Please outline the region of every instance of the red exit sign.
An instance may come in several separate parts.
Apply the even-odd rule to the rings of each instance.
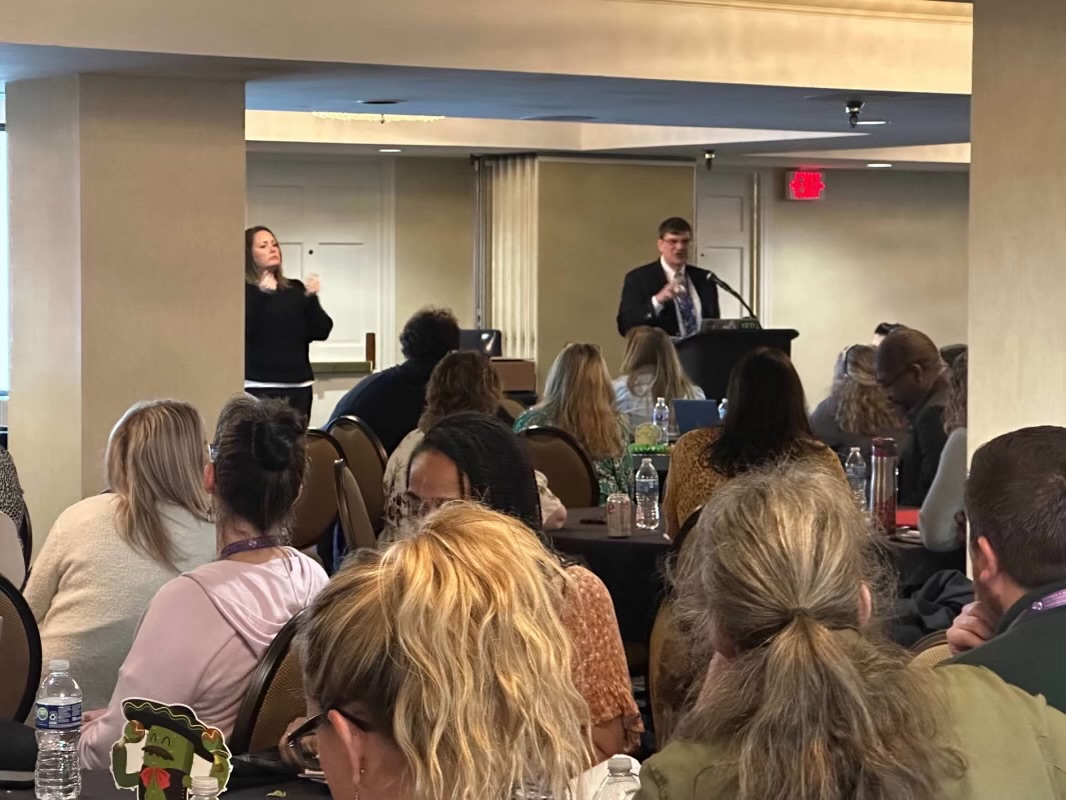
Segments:
[[[789,200],[804,201],[813,201],[822,199],[826,186],[823,172],[814,170],[798,170],[786,173],[786,192]]]

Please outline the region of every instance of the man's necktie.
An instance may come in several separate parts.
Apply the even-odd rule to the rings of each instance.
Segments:
[[[692,335],[698,332],[698,322],[696,318],[694,303],[691,294],[691,288],[688,284],[687,277],[682,276],[686,290],[675,298],[680,313],[681,323],[681,328],[680,335],[685,336]]]

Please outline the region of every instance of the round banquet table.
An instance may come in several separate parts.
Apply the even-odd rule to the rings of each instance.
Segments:
[[[633,537],[621,538],[608,538],[604,507],[570,509],[565,527],[549,534],[555,550],[584,561],[590,570],[603,581],[612,598],[623,640],[642,644],[647,642],[660,600],[665,591],[660,562],[670,552],[671,543],[661,531],[645,532],[635,528]]]

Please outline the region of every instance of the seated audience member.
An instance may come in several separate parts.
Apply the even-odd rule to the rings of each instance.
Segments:
[[[640,326],[631,329],[627,334],[627,345],[621,369],[623,374],[613,381],[615,399],[618,410],[626,419],[631,430],[635,430],[639,425],[651,422],[653,409],[659,397],[666,398],[672,411],[676,399],[706,399],[703,390],[692,383],[684,372],[669,336],[662,329]]]
[[[514,429],[519,432],[531,426],[549,426],[561,429],[573,436],[584,448],[592,461],[600,486],[600,503],[604,503],[610,494],[617,491],[630,493],[635,469],[628,449],[629,429],[616,408],[608,369],[598,345],[575,343],[566,346],[556,359],[548,373],[543,401],[523,414],[515,421]]]
[[[897,330],[901,330],[907,327],[898,323],[881,322],[876,328],[871,343],[874,348],[879,347],[883,340],[891,333]]]
[[[497,412],[502,395],[501,381],[490,359],[481,352],[453,352],[441,360],[431,375],[426,394],[426,409],[419,420],[418,427],[406,436],[389,458],[384,475],[385,515],[387,527],[381,535],[386,542],[395,538],[396,528],[403,515],[403,499],[407,489],[407,474],[411,456],[430,428],[446,416],[462,412],[476,412],[490,416]],[[544,528],[549,531],[562,527],[566,520],[566,509],[548,488],[546,477],[535,472],[539,489]]]
[[[932,551],[949,551],[963,546],[964,527],[959,520],[964,508],[964,499],[967,469],[967,438],[966,434],[968,355],[964,352],[956,358],[949,377],[950,392],[944,415],[944,426],[948,435],[931,488],[922,505],[919,518],[919,528],[924,546]]]
[[[877,350],[876,369],[878,381],[890,398],[907,416],[910,423],[910,438],[899,454],[898,501],[903,506],[921,507],[932,484],[947,437],[944,427],[943,416],[949,389],[944,365],[936,345],[924,334],[914,329],[902,329],[888,335]]]
[[[566,785],[589,765],[584,737],[588,715],[569,675],[575,655],[556,611],[569,578],[528,529],[509,518],[471,504],[457,502],[431,515],[420,524],[419,534],[381,550],[360,550],[337,574],[313,604],[301,635],[306,692],[312,717],[286,738],[306,768],[321,765],[335,800],[423,800],[566,796]],[[515,794],[518,787],[537,787],[536,793]]]
[[[14,462],[8,450],[0,445],[0,512],[8,516],[14,524],[16,529],[20,529],[26,514],[26,507],[22,490]]]
[[[965,492],[966,515],[970,526],[970,547],[976,602],[966,607],[948,632],[948,642],[958,655],[953,662],[984,667],[1030,693],[1043,695],[1050,704],[1066,712],[1066,573],[1066,428],[1046,426],[1023,429],[999,436],[975,451]]]
[[[459,324],[452,312],[446,309],[424,308],[409,319],[401,332],[400,343],[405,362],[364,378],[342,397],[332,413],[331,420],[344,416],[357,416],[367,423],[377,436],[390,456],[406,435],[416,428],[426,405],[426,390],[432,371],[440,360],[450,352],[458,349],[460,341]]]
[[[866,462],[870,464],[872,439],[882,437],[892,437],[902,446],[906,439],[906,422],[877,382],[875,371],[875,348],[865,345],[852,345],[841,352],[836,362],[830,395],[817,406],[810,416],[810,424],[814,437],[846,459],[852,447],[859,447]]]
[[[674,448],[663,503],[666,532],[672,538],[690,515],[707,502],[719,487],[743,472],[783,459],[810,459],[833,466],[844,481],[843,470],[835,453],[814,438],[809,424],[802,384],[789,358],[778,349],[760,348],[744,357],[734,368],[728,386],[728,414],[722,426],[691,431],[680,438]]]
[[[66,509],[55,522],[35,562],[24,594],[40,628],[43,665],[54,659],[69,660],[82,692],[86,709],[103,708],[111,698],[119,668],[128,654],[144,608],[166,582],[215,559],[215,526],[210,520],[210,499],[203,487],[206,433],[198,411],[187,403],[166,400],[135,404],[120,419],[111,434],[105,455],[105,468],[110,492],[89,497]]]
[[[1066,717],[983,670],[954,666],[934,670],[911,667],[908,653],[880,639],[870,565],[876,562],[863,514],[838,478],[815,463],[793,463],[738,478],[716,495],[701,517],[698,548],[679,576],[680,605],[686,610],[694,639],[713,649],[695,705],[681,724],[678,737],[642,766],[637,800],[904,800],[1052,800],[1066,795]]]
[[[109,706],[83,727],[79,748],[84,769],[107,768],[112,745],[120,739],[124,724],[121,701],[132,696],[189,705],[204,722],[230,735],[251,674],[280,629],[312,600],[328,579],[321,566],[295,549],[284,546],[286,527],[306,469],[306,448],[301,416],[281,400],[257,400],[244,394],[229,401],[220,414],[209,463],[204,472],[204,485],[215,501],[218,559],[169,581],[148,604],[130,651],[121,667]],[[123,589],[121,580],[109,589],[118,595]]]
[[[494,418],[465,412],[445,418],[428,432],[412,457],[408,478],[410,510],[412,518],[454,499],[473,499],[516,519],[542,536],[541,517],[531,461],[525,443]],[[575,648],[574,683],[588,703],[597,763],[619,753],[635,750],[643,727],[633,696],[625,655],[611,598],[601,580],[584,568],[570,563],[565,569],[567,579],[559,614]]]

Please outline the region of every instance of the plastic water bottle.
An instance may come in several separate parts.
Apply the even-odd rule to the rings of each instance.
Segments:
[[[82,692],[69,673],[69,662],[62,660],[51,660],[48,665],[49,673],[42,683],[37,695],[35,715],[36,736],[38,747],[35,775],[36,797],[40,800],[73,800],[81,794],[81,777],[78,750],[82,713]]]
[[[614,756],[608,760],[608,776],[601,785],[594,796],[594,800],[628,800],[636,795],[640,788],[640,782],[637,776],[632,772],[632,764],[629,758],[624,756]]]
[[[845,463],[845,470],[850,487],[861,507],[865,508],[866,501],[867,466],[859,447],[852,447]]]
[[[191,788],[189,800],[216,800],[219,795],[219,786],[218,781],[215,777],[209,776],[194,776],[191,780]]]
[[[725,421],[728,409],[728,399],[723,398],[720,403],[718,407],[718,411],[719,419],[722,423]]]
[[[636,524],[638,528],[647,529],[654,529],[658,527],[660,514],[659,505],[659,481],[658,474],[650,458],[643,458],[641,465],[636,474]]]
[[[659,428],[662,433],[662,437],[661,441],[666,441],[669,434],[670,418],[670,409],[664,397],[658,397],[652,412],[652,422]]]

